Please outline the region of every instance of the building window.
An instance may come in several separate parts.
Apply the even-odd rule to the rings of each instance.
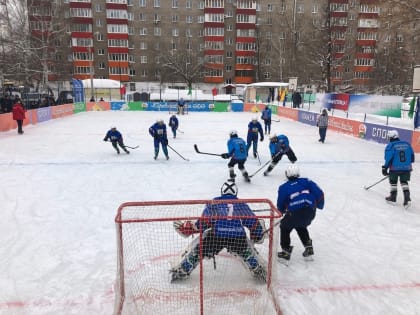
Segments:
[[[271,77],[271,76],[270,72],[264,72],[264,79],[270,79]]]
[[[191,16],[186,16],[186,23],[193,23],[193,17]]]
[[[173,28],[175,29],[172,29],[172,36],[177,37],[179,36],[179,30],[177,28]]]
[[[97,4],[99,3],[95,4],[95,11],[98,12],[102,12],[103,11],[102,4]]]
[[[177,15],[172,15],[172,22],[175,23],[179,21],[179,16]]]
[[[268,4],[267,9],[268,12],[272,12],[273,10],[273,5],[272,4]]]
[[[178,0],[172,0],[172,8],[178,8],[178,4],[179,6],[178,1]]]
[[[143,35],[147,35],[147,28],[143,27],[145,28],[141,28],[139,32],[139,34],[145,36]]]
[[[154,0],[154,8],[156,8],[160,7],[160,0]]]
[[[146,50],[147,48],[147,43],[142,41],[141,43],[140,41],[140,49],[142,50]]]
[[[161,36],[161,28],[157,27],[155,27],[154,30],[154,36]]]
[[[147,62],[147,56],[140,56],[140,61],[142,64],[146,64]]]
[[[192,7],[192,0],[187,0],[186,3],[186,7],[187,9],[191,9]]]

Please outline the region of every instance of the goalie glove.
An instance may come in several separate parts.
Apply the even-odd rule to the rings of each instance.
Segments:
[[[185,238],[186,238],[193,234],[198,232],[198,230],[194,224],[190,221],[184,221],[186,222],[180,221],[175,221],[173,224],[175,229],[178,234]]]
[[[258,219],[258,225],[256,229],[253,232],[252,231],[250,236],[252,241],[257,244],[261,244],[264,242],[267,230],[266,229],[265,223],[264,219]]]

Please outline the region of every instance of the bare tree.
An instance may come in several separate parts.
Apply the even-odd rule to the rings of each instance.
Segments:
[[[163,66],[165,73],[170,74],[167,76],[175,79],[179,79],[185,82],[190,90],[193,83],[197,82],[201,82],[203,70],[203,63],[197,54],[193,50],[187,49],[178,49],[176,50],[171,50],[161,55]]]

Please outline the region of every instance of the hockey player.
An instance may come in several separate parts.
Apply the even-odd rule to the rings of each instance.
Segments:
[[[169,159],[167,144],[168,146],[168,140],[167,136],[166,125],[162,119],[158,119],[155,124],[152,125],[149,129],[149,133],[154,139],[154,159],[156,160],[158,156],[159,152],[159,146],[161,143],[162,149],[164,153],[167,160]]]
[[[290,146],[289,143],[288,137],[284,135],[279,135],[273,134],[270,138],[269,149],[271,154],[272,160],[266,171],[264,172],[264,176],[267,176],[273,169],[281,159],[284,154],[286,154],[291,163],[296,163],[297,159],[294,152]]]
[[[269,106],[267,105],[265,109],[262,112],[261,120],[262,118],[264,122],[264,126],[265,134],[270,134],[271,130],[271,118],[272,112]]]
[[[120,154],[120,150],[119,150],[118,146],[122,149],[128,154],[130,153],[126,148],[124,144],[122,135],[117,129],[115,126],[112,126],[110,130],[107,132],[105,138],[104,137],[103,141],[108,141],[108,139],[110,140],[112,145],[117,152],[117,154]]]
[[[173,136],[173,138],[176,138],[176,132],[178,128],[179,124],[179,122],[176,116],[177,115],[172,115],[169,120],[169,125],[171,128]]]
[[[213,258],[225,248],[230,253],[240,258],[252,274],[256,278],[266,281],[266,270],[262,263],[262,260],[254,248],[253,243],[260,244],[264,242],[265,234],[265,225],[263,220],[258,220],[248,205],[244,203],[229,203],[229,200],[236,200],[238,189],[235,183],[231,181],[226,181],[221,188],[221,196],[213,198],[216,200],[226,200],[226,203],[209,204],[204,209],[201,216],[203,218],[194,222],[188,221],[178,221],[174,222],[174,229],[183,237],[187,237],[194,234],[202,232],[202,258]],[[197,236],[193,242],[190,251],[184,254],[182,259],[178,265],[171,269],[172,281],[181,280],[186,279],[198,264],[200,257],[200,236]],[[245,227],[249,230],[250,239],[248,239]],[[244,217],[233,219],[230,217]]]
[[[316,214],[316,209],[323,209],[324,205],[324,194],[320,187],[314,182],[307,178],[300,178],[300,171],[298,165],[289,165],[285,172],[287,178],[287,182],[281,185],[278,189],[277,208],[283,215],[280,225],[280,244],[283,251],[278,253],[278,258],[288,261],[292,252],[293,246],[291,246],[290,234],[293,229],[295,229],[305,249],[302,255],[307,258],[315,254],[314,253],[312,244],[307,227],[310,225]]]
[[[220,156],[225,159],[231,158],[228,164],[229,174],[230,177],[233,181],[237,175],[234,172],[234,167],[237,163],[239,169],[244,177],[245,181],[250,182],[250,179],[244,165],[247,159],[248,154],[246,149],[247,147],[246,143],[243,139],[238,137],[237,131],[233,130],[230,133],[230,138],[227,143],[228,153],[224,153]]]
[[[385,147],[384,157],[385,161],[382,167],[382,173],[385,177],[389,175],[390,191],[390,195],[384,199],[389,203],[396,204],[398,179],[399,178],[404,197],[403,205],[406,209],[411,205],[410,192],[408,183],[410,179],[412,168],[412,164],[415,160],[415,155],[412,146],[407,142],[399,139],[399,135],[397,130],[390,130],[388,133],[389,144]]]
[[[258,117],[254,117],[248,125],[247,142],[247,151],[249,154],[249,150],[252,144],[253,150],[253,154],[254,158],[257,158],[257,154],[258,154],[257,150],[259,134],[261,143],[264,139],[263,130],[261,125],[258,121]]]

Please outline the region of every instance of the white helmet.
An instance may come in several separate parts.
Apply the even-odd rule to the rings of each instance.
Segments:
[[[256,116],[252,118],[252,121],[258,121],[258,117]]]
[[[298,166],[294,164],[292,164],[288,166],[285,171],[285,174],[288,179],[295,179],[299,177],[300,175],[300,171]]]
[[[117,129],[115,125],[113,125],[109,128],[112,129]]]
[[[238,190],[238,188],[234,181],[228,180],[221,186],[221,195],[230,195],[237,196]]]
[[[389,140],[393,140],[399,138],[399,135],[397,130],[389,130],[387,134],[387,136]]]
[[[163,124],[164,122],[164,120],[160,118],[155,121],[158,123]]]
[[[237,131],[235,130],[231,130],[229,134],[231,138],[232,137],[237,137],[238,135]]]

